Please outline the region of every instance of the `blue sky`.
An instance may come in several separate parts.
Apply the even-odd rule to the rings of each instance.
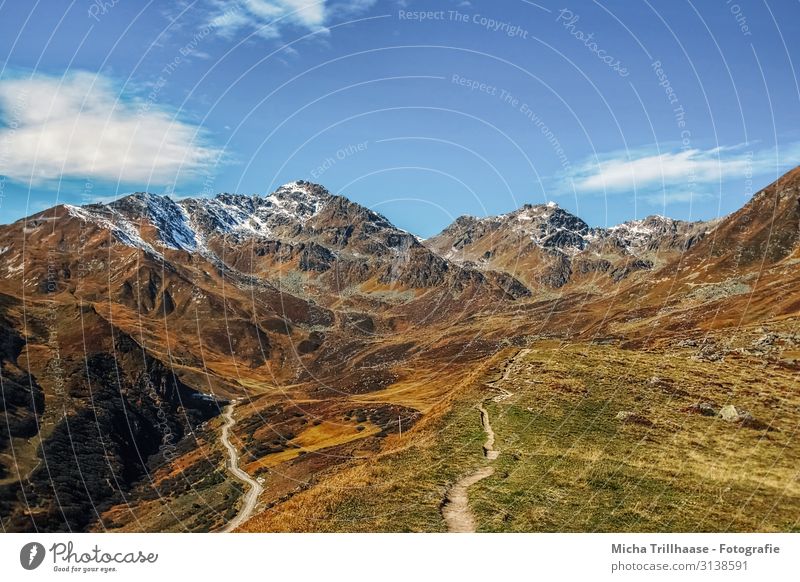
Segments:
[[[436,233],[460,214],[488,215],[511,211],[522,204],[553,200],[594,225],[609,225],[655,213],[686,219],[707,219],[731,212],[800,159],[800,90],[793,65],[800,65],[800,5],[794,2],[573,1],[569,2],[393,0],[218,0],[130,2],[124,0],[48,1],[0,4],[0,221],[7,222],[61,202],[87,203],[141,190],[185,196],[220,192],[265,193],[292,179],[312,180],[386,215],[399,226],[426,237]]]

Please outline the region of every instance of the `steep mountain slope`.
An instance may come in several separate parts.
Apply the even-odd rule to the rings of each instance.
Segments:
[[[741,209],[718,221],[715,227],[696,244],[645,279],[620,290],[615,296],[602,304],[608,315],[604,326],[616,325],[616,332],[631,336],[634,327],[655,334],[688,330],[746,326],[755,322],[796,317],[800,309],[800,298],[796,292],[800,279],[800,173],[796,168],[760,191]]]
[[[712,270],[722,273],[773,266],[796,254],[800,240],[800,167],[783,176],[756,194],[744,207],[720,221],[712,235],[685,257],[684,263],[691,266],[710,265]]]

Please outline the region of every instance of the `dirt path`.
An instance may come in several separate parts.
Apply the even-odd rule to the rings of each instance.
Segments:
[[[448,491],[442,504],[442,514],[449,532],[460,533],[476,532],[476,525],[474,517],[469,507],[469,501],[468,488],[493,474],[495,470],[493,466],[485,466],[464,477],[454,484]],[[488,411],[484,407],[482,402],[476,406],[480,414],[481,425],[487,436],[483,446],[483,455],[486,460],[495,461],[501,452],[495,448],[495,434],[491,425]],[[502,393],[491,399],[495,402],[499,402],[511,396],[511,392],[497,384],[507,380],[519,360],[529,354],[531,350],[526,348],[521,350],[507,363],[503,374],[501,378],[487,385]]]
[[[475,532],[476,528],[474,517],[469,507],[468,488],[493,474],[495,468],[487,466],[459,480],[447,493],[442,511],[449,532],[458,533],[470,533]]]
[[[501,394],[493,398],[492,401],[499,402],[504,400],[512,395],[512,393],[506,389],[498,385],[499,383],[507,381],[511,374],[516,368],[518,361],[528,355],[532,350],[528,348],[523,348],[512,358],[507,363],[501,378],[492,382],[486,383],[490,387],[501,392]]]
[[[446,494],[442,509],[442,514],[449,532],[464,533],[475,532],[476,527],[474,517],[469,507],[468,489],[480,481],[494,474],[494,467],[485,466],[459,480],[456,484],[451,487]],[[483,453],[485,458],[490,461],[494,461],[499,455],[499,451],[494,448],[495,435],[490,423],[489,414],[480,403],[477,407],[480,414],[481,424],[487,437],[483,447]]]
[[[233,413],[236,404],[234,403],[225,408],[223,415],[225,422],[222,428],[221,441],[228,453],[228,470],[240,481],[249,486],[249,489],[245,495],[243,505],[236,517],[227,524],[221,531],[230,532],[236,529],[251,517],[255,510],[258,500],[263,488],[260,483],[239,467],[239,454],[237,449],[230,441],[231,429],[236,423]]]
[[[480,413],[482,426],[487,436],[487,438],[484,444],[483,449],[484,457],[488,460],[492,461],[498,458],[499,454],[499,451],[494,449],[495,435],[490,423],[488,412],[485,409],[482,404],[477,406]]]

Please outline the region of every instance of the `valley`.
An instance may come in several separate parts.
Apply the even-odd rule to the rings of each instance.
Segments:
[[[306,181],[289,183],[268,196],[169,199],[141,192],[107,204],[59,206],[0,228],[0,361],[5,425],[0,433],[0,522],[5,531],[353,531],[797,531],[800,512],[798,373],[800,369],[800,169],[759,192],[738,212],[712,222],[687,223],[656,216],[601,230],[551,204],[529,205],[502,217],[459,218],[439,235],[423,242],[391,224],[385,217]]]

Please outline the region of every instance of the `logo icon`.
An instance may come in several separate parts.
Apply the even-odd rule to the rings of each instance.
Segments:
[[[37,542],[30,542],[23,546],[20,552],[20,562],[23,568],[27,570],[33,570],[39,567],[42,563],[45,557],[45,549],[43,545]]]

